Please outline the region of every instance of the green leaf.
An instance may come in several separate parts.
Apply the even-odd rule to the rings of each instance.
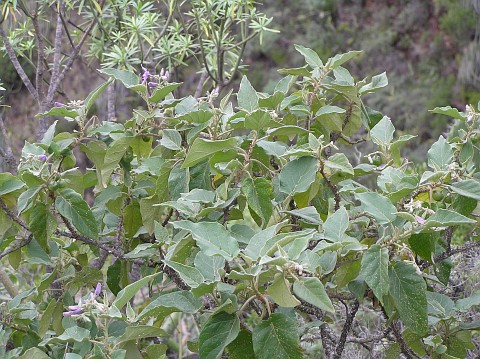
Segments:
[[[151,338],[166,337],[170,335],[162,329],[157,327],[146,325],[140,325],[138,326],[128,326],[126,329],[124,334],[117,338],[116,338],[115,342],[117,345],[131,340],[137,340],[147,338]]]
[[[390,292],[401,319],[413,332],[419,335],[423,335],[428,331],[427,306],[426,292],[427,288],[425,281],[416,271],[414,267],[404,262],[398,262],[389,268]]]
[[[475,199],[475,200],[480,201],[480,182],[476,180],[472,179],[468,179],[470,180],[466,180],[454,183],[450,187],[451,190],[463,196]]]
[[[473,306],[480,306],[480,291],[477,291],[473,293],[473,294],[466,298],[460,299],[455,303],[455,308],[460,311],[465,312],[469,310]]]
[[[81,342],[89,340],[90,336],[90,330],[76,326],[73,326],[68,328],[60,335],[56,337],[53,337],[43,341],[38,344],[39,347],[45,347],[46,345],[58,343],[63,343],[75,341],[76,342]]]
[[[57,228],[57,222],[55,216],[51,213],[50,208],[41,202],[40,202],[35,204],[35,205],[30,212],[29,221],[29,226],[30,230],[40,245],[45,251],[49,252],[48,242],[54,232]]]
[[[83,199],[81,195],[71,189],[66,188],[60,190],[55,200],[55,206],[58,212],[68,220],[75,228],[79,232],[87,237],[94,239],[98,239],[98,227],[96,219],[87,203]]]
[[[326,65],[330,69],[334,69],[346,62],[362,53],[362,51],[351,51],[342,54],[338,54],[333,57],[329,59]]]
[[[252,334],[247,330],[242,329],[239,333],[234,341],[227,346],[228,358],[231,359],[245,359],[256,358],[253,350],[253,345]]]
[[[279,190],[287,195],[291,196],[297,193],[306,192],[310,186],[316,179],[317,165],[317,160],[313,157],[306,156],[293,160],[285,165],[278,176],[279,184]]]
[[[330,312],[335,312],[335,310],[330,299],[327,294],[322,283],[319,279],[315,277],[309,278],[300,278],[294,282],[293,287],[293,291],[297,297],[313,305],[322,310]]]
[[[300,218],[306,222],[309,223],[317,225],[321,225],[322,221],[319,214],[317,210],[314,206],[311,206],[307,207],[290,211],[286,211],[284,212]]]
[[[473,224],[477,222],[456,212],[444,209],[438,209],[436,213],[429,217],[424,225],[425,228],[438,227],[444,227],[465,224]]]
[[[108,267],[107,272],[107,285],[111,292],[115,295],[117,295],[121,290],[121,285],[120,287],[121,281],[121,261],[115,261],[115,263],[114,263]]]
[[[297,51],[304,56],[305,60],[309,66],[310,65],[313,69],[318,67],[322,68],[323,67],[323,63],[322,61],[316,52],[309,48],[307,48],[303,46],[295,44],[294,46]]]
[[[298,334],[298,324],[296,320],[282,313],[273,313],[268,319],[263,321],[253,328],[253,346],[255,354],[259,359],[302,359]]]
[[[48,359],[51,357],[44,352],[38,348],[30,348],[21,356],[16,359]]]
[[[166,148],[173,150],[179,150],[181,149],[181,145],[182,139],[180,134],[178,131],[171,129],[164,129],[163,131],[163,135],[160,141],[160,145],[161,145]]]
[[[161,320],[173,312],[180,312],[188,314],[194,314],[198,312],[202,306],[202,301],[194,296],[190,291],[176,291],[174,292],[162,294],[148,304],[142,311],[134,321],[138,321],[144,318],[148,318],[153,317],[157,320]]]
[[[408,242],[413,251],[421,258],[424,260],[432,261],[432,255],[435,254],[435,247],[440,237],[440,232],[426,232],[424,233],[413,234],[409,237]]]
[[[130,146],[134,138],[132,137],[121,137],[113,142],[107,149],[104,159],[104,165],[101,169],[102,184],[105,189],[110,180],[111,175]]]
[[[450,145],[443,136],[439,136],[439,138],[431,147],[428,151],[427,156],[428,154],[428,165],[432,168],[437,171],[442,170],[448,170],[448,165],[452,162],[453,156],[453,151]]]
[[[182,165],[182,168],[186,168],[191,167],[197,164],[210,157],[215,153],[221,151],[228,150],[234,148],[237,143],[236,138],[231,138],[224,140],[218,140],[216,141],[203,139],[201,138],[196,138],[189,150],[189,151]]]
[[[372,77],[372,79],[370,83],[363,86],[361,88],[359,92],[361,95],[377,91],[378,90],[387,86],[388,84],[388,79],[386,74],[385,72],[383,73]]]
[[[244,251],[246,255],[253,259],[258,259],[262,254],[262,250],[264,249],[265,245],[270,239],[274,237],[277,232],[281,227],[283,223],[281,223],[269,227],[255,234],[249,241],[247,246]]]
[[[140,205],[138,201],[134,200],[124,208],[122,212],[123,216],[123,227],[125,230],[125,238],[133,238],[134,236],[142,225],[142,216],[141,209]]]
[[[242,187],[241,189],[247,200],[248,206],[261,218],[264,225],[267,224],[273,212],[273,206],[271,200],[273,193],[273,187],[270,181],[264,178],[257,178],[253,179],[247,176],[242,182]]]
[[[204,251],[199,251],[195,257],[194,261],[194,265],[201,273],[207,281],[211,282],[220,281],[221,277],[220,272],[225,266],[225,260],[222,256],[208,255],[203,252]]]
[[[388,270],[389,260],[387,248],[383,248],[376,244],[374,244],[364,253],[361,264],[361,274],[367,284],[372,290],[379,301],[383,304],[383,297],[389,293],[389,275]]]
[[[376,219],[379,224],[387,224],[395,220],[396,216],[396,207],[391,203],[389,199],[377,193],[371,192],[364,193],[356,193],[357,198],[361,201],[363,210],[371,215]]]
[[[135,282],[128,285],[120,291],[115,299],[112,304],[120,310],[138,293],[137,292],[161,273],[156,273],[151,275],[143,277],[143,278]]]
[[[228,260],[229,260],[238,255],[239,251],[238,243],[225,228],[224,226],[217,222],[202,222],[196,223],[184,220],[185,221],[180,221],[172,222],[173,226],[191,232],[193,238],[202,251],[211,256],[215,255],[219,255]]]
[[[285,125],[280,127],[271,129],[266,131],[270,137],[279,136],[287,136],[291,137],[292,136],[304,134],[305,134],[310,132],[302,127],[291,125]]]
[[[271,119],[269,113],[261,110],[258,110],[254,112],[245,116],[245,128],[254,130],[259,131],[265,128],[269,125]]]
[[[268,288],[268,293],[273,300],[281,307],[294,307],[302,303],[292,295],[290,291],[290,284],[286,278],[284,277],[283,273],[276,273],[272,284]]]
[[[78,112],[76,110],[68,109],[67,107],[63,106],[61,107],[54,107],[48,111],[44,113],[38,114],[34,117],[37,118],[50,116],[48,117],[64,117],[74,119],[79,116]]]
[[[453,108],[450,106],[446,106],[444,107],[437,107],[432,110],[429,110],[429,112],[446,115],[447,116],[452,117],[459,120],[464,121],[468,118],[467,117],[463,112],[459,112],[457,108]]]
[[[38,330],[38,334],[40,338],[43,338],[47,331],[50,325],[54,311],[57,305],[55,298],[51,298],[47,307],[43,313],[41,318],[39,321]]]
[[[188,266],[183,264],[168,260],[164,260],[165,264],[176,271],[180,276],[183,281],[190,287],[195,288],[202,284],[205,280],[203,276],[199,270],[194,267]]]
[[[337,106],[327,105],[320,107],[320,109],[316,112],[316,116],[319,117],[335,113],[336,114],[342,114],[346,112],[346,110]]]
[[[388,146],[392,142],[395,129],[390,119],[386,116],[385,116],[371,129],[370,134],[373,142],[378,145]]]
[[[244,77],[243,75],[240,85],[237,97],[238,99],[238,106],[242,109],[248,112],[253,112],[259,108],[259,98],[257,93],[245,75]]]
[[[190,178],[188,169],[184,169],[177,165],[177,166],[172,169],[168,174],[168,190],[173,200],[177,200],[181,195],[183,193],[187,193],[189,190],[189,182]],[[161,187],[159,189],[159,183],[157,183],[157,192],[163,192]],[[162,194],[163,199],[165,194]],[[161,178],[159,175],[159,180]],[[168,170],[168,168],[165,169]],[[156,194],[159,195],[159,193]]]
[[[140,81],[138,76],[136,75],[132,72],[131,71],[115,69],[108,68],[106,69],[97,70],[101,73],[111,76],[117,80],[121,81],[124,85],[125,87],[129,88],[138,85]]]
[[[166,96],[172,92],[182,84],[183,83],[169,83],[169,84],[163,87],[157,88],[154,93],[149,99],[150,104],[151,103],[157,103],[165,99]]]
[[[240,321],[235,313],[231,314],[222,311],[210,317],[201,331],[199,337],[199,358],[214,359],[220,358],[227,345],[234,341],[240,331]]]
[[[308,66],[303,66],[305,67],[295,68],[283,69],[279,69],[277,70],[279,74],[284,75],[299,76],[310,77],[311,75],[311,73],[305,68]]]
[[[84,105],[86,112],[92,107],[97,99],[105,90],[112,82],[112,80],[111,79],[104,83],[99,86],[89,94],[85,100]]]
[[[325,166],[331,169],[334,169],[340,172],[352,175],[354,175],[354,170],[348,159],[344,153],[337,153],[327,158],[329,159],[325,161]]]
[[[25,183],[18,179],[14,176],[11,174],[7,172],[8,173],[0,173],[0,196],[13,192],[25,186]]]
[[[334,242],[338,242],[349,241],[353,239],[345,234],[345,233],[349,226],[349,217],[345,207],[341,206],[336,212],[329,216],[325,222],[323,227],[324,231],[324,238],[329,241]]]

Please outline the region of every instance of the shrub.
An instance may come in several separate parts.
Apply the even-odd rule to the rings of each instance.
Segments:
[[[4,357],[101,358],[161,358],[176,352],[179,358],[197,352],[200,358],[220,358],[224,352],[231,358],[293,358],[326,356],[340,359],[347,343],[373,351],[385,350],[389,356],[465,357],[474,348],[471,331],[478,330],[478,322],[462,320],[460,314],[480,304],[479,293],[458,300],[442,294],[452,269],[451,257],[476,246],[476,209],[480,194],[477,139],[479,114],[470,106],[465,114],[449,107],[432,110],[466,123],[453,139],[439,138],[428,151],[428,168],[423,171],[401,156],[400,147],[415,136],[394,136],[395,129],[389,118],[364,106],[361,97],[387,86],[386,74],[357,82],[342,65],[360,53],[356,50],[329,58],[325,63],[310,49],[296,45],[308,64],[300,68],[279,70],[283,76],[271,94],[258,93],[244,76],[235,99],[231,91],[221,99],[216,91],[199,98],[175,98],[174,91],[182,84],[169,82],[168,78],[114,69],[101,70],[111,79],[92,92],[85,101],[60,105],[39,116],[62,117],[77,124],[76,131],[56,133],[56,122],[51,125],[41,142],[25,144],[17,174],[0,174],[2,257],[7,257],[14,271],[29,267],[29,277],[13,271],[2,281],[16,297],[2,307],[0,337],[8,349]],[[86,117],[98,96],[115,79],[145,100],[145,108],[136,110],[125,124]],[[75,151],[82,150],[93,164],[83,172],[76,168]],[[374,153],[359,154],[357,144],[367,141],[375,145]],[[460,225],[465,244],[455,247],[452,238]],[[15,295],[15,285],[30,289]]]

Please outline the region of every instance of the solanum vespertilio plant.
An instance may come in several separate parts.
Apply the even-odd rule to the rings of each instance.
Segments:
[[[401,146],[413,137],[408,135],[396,137],[392,120],[365,106],[362,97],[388,85],[385,73],[357,82],[343,65],[361,52],[353,51],[335,56],[323,62],[313,50],[297,45],[296,49],[306,58],[305,67],[280,70],[283,76],[272,93],[258,93],[244,76],[236,94],[209,92],[203,97],[174,98],[174,92],[181,84],[146,74],[114,69],[101,70],[110,80],[93,91],[85,101],[54,108],[41,116],[62,117],[77,124],[74,132],[60,132],[54,122],[40,143],[26,143],[17,174],[4,173],[0,176],[2,255],[12,269],[35,268],[36,279],[31,289],[24,291],[28,283],[17,278],[10,293],[14,298],[2,308],[2,340],[12,348],[5,356],[71,357],[108,358],[161,358],[172,352],[183,358],[197,352],[200,358],[263,358],[342,357],[348,345],[364,350],[385,352],[387,356],[461,358],[475,348],[471,334],[478,329],[478,322],[463,320],[460,314],[480,304],[479,293],[453,300],[446,295],[453,257],[479,245],[475,234],[480,185],[478,181],[478,112],[470,106],[465,113],[446,106],[433,111],[460,120],[463,127],[447,139],[443,135],[430,147],[426,171],[401,156]],[[91,106],[111,81],[119,81],[146,101],[144,107],[134,110],[130,120],[122,124],[88,116]],[[74,153],[81,150],[91,162],[85,170],[78,169]],[[90,294],[98,282],[104,282],[103,297]],[[374,153],[361,153],[363,141],[375,146]],[[464,242],[454,243],[459,232]]]

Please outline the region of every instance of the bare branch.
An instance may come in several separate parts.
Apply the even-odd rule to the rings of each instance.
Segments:
[[[14,51],[8,38],[4,31],[2,26],[0,24],[0,36],[2,40],[9,58],[11,62],[15,68],[22,81],[28,90],[35,99],[40,105],[40,101],[39,96],[37,91],[26,74],[25,71],[19,61],[17,56]]]
[[[356,314],[359,308],[359,304],[358,300],[355,300],[350,310],[347,314],[347,317],[339,339],[339,341],[336,347],[335,353],[333,356],[334,359],[340,359],[342,355],[342,353],[344,349],[348,334],[350,332],[353,321]]]
[[[55,33],[54,48],[54,52],[52,70],[50,84],[47,95],[47,99],[53,99],[54,94],[56,89],[56,83],[60,73],[60,64],[62,49],[63,27],[62,19],[60,14],[64,11],[65,5],[63,1],[60,1],[58,8],[58,13]]]
[[[81,48],[89,35],[91,30],[95,23],[94,19],[89,25],[86,31],[83,35],[76,47],[73,49],[69,56],[69,58],[59,75],[54,79],[52,75],[52,81],[50,85],[52,87],[52,91],[51,96],[47,95],[46,102],[50,104],[53,100],[53,96],[58,87],[63,80],[67,72],[69,71],[77,57],[79,53]],[[50,90],[49,93],[50,95]]]
[[[43,87],[45,66],[46,58],[44,51],[44,46],[43,37],[41,33],[38,21],[38,15],[36,15],[31,18],[34,30],[34,35],[37,47],[37,60],[36,75],[36,79],[35,84],[39,99],[43,99],[44,97]]]
[[[0,267],[0,281],[4,286],[7,291],[12,298],[18,295],[18,289],[10,279],[8,275],[2,267]]]

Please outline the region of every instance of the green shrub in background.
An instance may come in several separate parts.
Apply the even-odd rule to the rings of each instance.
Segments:
[[[13,299],[1,305],[1,355],[7,358],[163,358],[167,356],[211,358],[262,358],[343,357],[347,345],[361,352],[385,352],[387,356],[463,358],[477,349],[471,339],[480,324],[461,315],[480,304],[480,293],[453,299],[442,293],[448,288],[453,256],[477,247],[477,204],[480,199],[478,132],[480,112],[470,105],[464,113],[450,107],[437,108],[432,112],[450,116],[465,124],[451,139],[440,136],[428,151],[428,163],[422,171],[399,152],[413,136],[395,136],[395,128],[389,118],[363,105],[362,97],[388,86],[385,73],[357,82],[343,65],[360,53],[354,50],[322,61],[312,49],[295,46],[306,62],[306,66],[278,71],[284,76],[270,93],[257,92],[244,76],[237,93],[219,97],[215,90],[203,97],[174,97],[173,92],[182,84],[171,81],[165,73],[157,75],[114,69],[101,70],[110,80],[93,91],[84,101],[60,104],[41,116],[62,117],[77,124],[76,131],[57,133],[55,121],[40,142],[25,144],[17,173],[0,173],[0,257],[10,263],[1,279]],[[145,108],[134,110],[130,119],[124,124],[86,116],[98,96],[115,79],[145,100]],[[75,153],[82,150],[92,163],[84,172],[77,169]],[[358,153],[357,143],[370,142],[373,153]],[[459,227],[464,235],[462,246],[451,243]],[[357,153],[350,161],[340,148]]]

